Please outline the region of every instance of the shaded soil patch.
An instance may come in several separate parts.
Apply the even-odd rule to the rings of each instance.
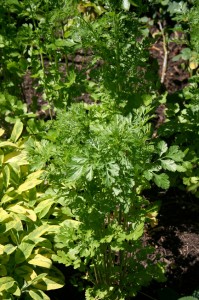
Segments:
[[[199,221],[198,217],[199,213],[199,204],[198,199],[189,194],[187,194],[178,190],[170,190],[169,192],[162,196],[162,205],[159,214],[159,222],[157,226],[147,232],[144,238],[147,242],[153,245],[156,249],[156,253],[161,255],[166,267],[166,273],[167,281],[164,283],[152,283],[148,288],[144,288],[135,299],[137,300],[154,298],[153,299],[163,300],[165,299],[174,300],[178,299],[178,296],[188,295],[192,295],[195,290],[199,290]]]

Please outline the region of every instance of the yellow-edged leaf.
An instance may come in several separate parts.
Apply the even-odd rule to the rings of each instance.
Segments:
[[[37,300],[50,300],[50,298],[43,292],[41,290],[39,291],[35,289],[30,289],[32,290],[28,291],[29,294],[32,299]]]
[[[27,156],[25,151],[20,152],[18,151],[13,151],[13,152],[6,154],[4,158],[4,163],[17,163],[19,167],[20,166],[27,165],[29,164],[27,160]]]
[[[19,138],[23,130],[23,124],[18,118],[15,123],[14,127],[12,131],[10,139],[14,142],[16,142]]]
[[[23,193],[21,192],[27,191],[31,189],[40,184],[43,180],[37,179],[27,179],[24,183],[20,185],[17,191],[19,193]]]
[[[9,185],[10,181],[10,171],[9,166],[6,165],[3,170],[3,180],[6,187],[6,189]]]
[[[22,214],[26,216],[33,221],[36,221],[37,217],[34,211],[23,206],[18,204],[14,204],[7,207],[8,212],[9,211],[16,212],[14,213]]]
[[[5,252],[8,256],[9,255],[14,252],[17,247],[18,246],[14,246],[11,244],[6,244],[4,248],[4,254]]]
[[[27,263],[34,265],[46,268],[49,268],[47,269],[51,268],[52,264],[52,261],[48,258],[40,254],[33,254],[35,255],[31,255],[31,259],[27,261],[29,262]]]
[[[37,171],[36,171],[32,173],[31,173],[27,176],[27,180],[28,178],[30,180],[39,178],[44,172],[44,170],[39,170]]]
[[[52,290],[61,288],[65,285],[64,284],[59,278],[55,278],[50,276],[48,276],[42,279],[43,282],[39,282],[38,284],[34,285],[36,289],[37,288],[45,291],[46,290]]]
[[[0,245],[0,255],[3,255],[4,251],[4,247],[6,247],[4,245]]]
[[[29,266],[27,265],[22,264],[24,265],[17,267],[19,268],[16,268],[15,272],[20,278],[24,278],[27,282],[34,280],[37,276],[36,272]]]
[[[0,142],[0,148],[4,147],[8,146],[6,147],[11,147],[18,148],[16,144],[13,143],[8,141],[3,141],[5,142]]]
[[[0,138],[5,132],[5,130],[1,128],[0,129]]]
[[[24,262],[28,258],[30,257],[35,246],[36,245],[34,241],[28,240],[29,241],[25,241],[20,244],[17,249],[15,255],[15,260],[17,263],[18,264]]]
[[[44,292],[32,289],[29,291],[28,292],[29,294],[32,299],[37,300],[50,300],[50,299]]]
[[[35,207],[35,211],[39,216],[39,218],[43,218],[49,211],[52,206],[53,206],[55,202],[54,199],[47,199],[42,201],[37,205],[36,209]]]
[[[11,277],[3,277],[1,278],[0,279],[0,292],[4,291],[8,292],[10,288],[12,288],[15,284],[16,283],[14,279]]]
[[[2,208],[0,206],[0,218],[1,222],[2,222],[10,217],[8,213]]]

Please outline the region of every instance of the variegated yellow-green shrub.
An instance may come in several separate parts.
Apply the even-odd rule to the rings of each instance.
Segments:
[[[58,201],[55,192],[47,188],[40,176],[44,171],[40,170],[30,173],[30,167],[26,157],[26,152],[24,148],[24,142],[20,137],[23,130],[23,124],[18,120],[15,124],[9,140],[0,141],[0,299],[4,300],[7,299],[50,299],[45,293],[45,291],[63,287],[63,276],[57,268],[53,266],[51,258],[53,251],[52,240],[59,227],[56,223],[56,218],[51,218],[51,216],[58,215],[57,205]],[[0,128],[0,136],[4,135],[4,130]]]

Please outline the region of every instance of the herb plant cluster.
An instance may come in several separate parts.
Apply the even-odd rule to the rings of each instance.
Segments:
[[[33,1],[1,0],[0,37],[0,74],[1,78],[0,109],[0,191],[1,195],[0,210],[0,299],[50,299],[47,291],[64,287],[64,276],[59,269],[59,264],[72,267],[80,272],[81,280],[75,282],[76,286],[85,288],[85,299],[90,300],[98,299],[115,300],[130,299],[153,280],[166,281],[164,266],[152,246],[144,244],[143,237],[151,227],[157,226],[160,201],[150,201],[143,192],[151,189],[168,190],[171,185],[191,192],[198,196],[199,179],[198,126],[198,32],[197,28],[199,7],[197,1],[141,0],[103,1],[55,0]],[[163,24],[166,18],[170,19],[174,31],[180,28],[186,38],[186,47],[174,59],[183,58],[187,63],[190,79],[188,86],[176,94],[176,100],[162,91],[162,79],[157,76],[157,65],[149,59],[149,48],[155,40],[150,31],[156,20]],[[166,122],[157,129],[154,111],[160,103],[165,105]],[[27,80],[31,82],[32,96],[28,95],[23,83]],[[81,64],[77,65],[78,55],[82,57]],[[166,46],[166,27],[163,36]],[[46,120],[41,118],[44,112]]]

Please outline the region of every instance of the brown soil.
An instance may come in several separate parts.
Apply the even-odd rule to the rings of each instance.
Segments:
[[[198,217],[199,213],[199,204],[198,199],[187,193],[174,189],[163,195],[163,196],[156,197],[161,198],[162,204],[159,214],[159,220],[158,225],[147,232],[144,238],[146,242],[152,244],[156,250],[156,254],[160,254],[162,256],[162,260],[165,264],[167,281],[164,283],[152,283],[147,289],[143,289],[144,295],[140,292],[136,298],[137,299],[150,299],[151,296],[154,299],[166,299],[163,294],[166,290],[173,294],[173,300],[178,299],[177,295],[181,296],[186,295],[191,295],[195,290],[199,290],[199,221]],[[168,295],[168,299],[171,300],[171,299]]]

